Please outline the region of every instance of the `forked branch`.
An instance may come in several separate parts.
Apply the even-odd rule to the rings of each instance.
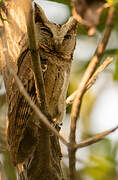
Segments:
[[[104,61],[96,70],[92,76],[89,80],[87,84],[86,85],[86,90],[88,90],[95,82],[101,72],[103,72],[106,67],[114,60],[113,57],[107,57]],[[71,104],[72,104],[72,103],[74,99],[77,94],[78,92],[79,94],[79,90],[77,90],[67,98],[66,103],[67,106]]]
[[[70,176],[70,180],[75,179],[75,171],[76,173],[75,166],[75,162],[76,164],[75,157],[76,149],[74,148],[74,144],[76,144],[75,135],[76,129],[76,125],[78,117],[80,113],[80,110],[82,99],[83,96],[86,91],[86,87],[88,82],[92,76],[97,66],[97,65],[100,61],[102,57],[108,42],[113,26],[114,22],[114,18],[115,10],[113,7],[110,7],[108,13],[106,25],[106,29],[105,30],[104,35],[101,42],[98,46],[93,57],[92,58],[86,70],[78,87],[78,93],[77,93],[72,106],[71,117],[70,137],[70,144],[73,145],[70,149],[69,147],[69,160]]]

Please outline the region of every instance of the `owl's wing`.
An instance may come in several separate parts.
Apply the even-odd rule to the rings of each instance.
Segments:
[[[12,88],[12,92],[9,98],[8,109],[8,123],[7,134],[8,142],[14,163],[17,163],[17,161],[23,161],[18,159],[17,155],[18,157],[19,146],[21,142],[24,137],[24,132],[27,126],[28,121],[31,116],[33,111],[29,104],[22,95],[19,90],[15,82],[13,80]],[[23,58],[23,59],[20,58],[18,62],[18,67],[19,67],[18,71],[18,75],[22,82],[26,90],[30,96],[33,102],[36,103],[36,96],[35,87],[34,78],[31,65],[31,60],[30,53],[28,50],[27,52]]]

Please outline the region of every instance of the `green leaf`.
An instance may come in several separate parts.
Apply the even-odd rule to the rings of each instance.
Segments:
[[[118,82],[118,55],[117,57],[115,66],[114,79],[114,80]]]

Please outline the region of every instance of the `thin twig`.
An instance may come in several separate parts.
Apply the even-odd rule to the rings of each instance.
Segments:
[[[96,80],[98,76],[110,63],[114,60],[113,57],[107,57],[105,60],[97,69],[88,82],[86,86],[87,91],[92,85],[93,85]]]
[[[88,139],[83,141],[78,144],[75,145],[75,147],[76,149],[85,147],[89,145],[91,145],[101,140],[106,136],[110,134],[116,130],[118,129],[118,126],[116,126],[116,127],[106,131],[98,134]]]
[[[5,56],[7,66],[10,73],[14,78],[19,89],[19,90],[25,98],[30,105],[41,121],[42,122],[57,136],[58,136],[63,143],[64,144],[68,147],[69,147],[69,144],[68,143],[58,132],[49,122],[47,118],[34,103],[31,99],[27,92],[26,91],[22,83],[13,69],[9,61],[8,52],[8,48],[5,34],[4,27],[0,27],[0,34],[1,34],[0,36],[2,41],[4,54]],[[37,126],[41,126],[39,124],[39,122],[35,122],[36,127]]]
[[[40,105],[41,110],[45,113],[48,114],[47,106],[47,102],[45,90],[44,82],[43,78],[41,65],[40,58],[38,51],[38,45],[36,41],[36,36],[34,22],[34,17],[33,13],[32,4],[31,4],[29,16],[31,16],[28,19],[27,27],[28,33],[29,44],[29,48],[31,53],[32,59],[33,68],[35,80],[36,91],[37,93],[37,97],[39,101],[38,101]]]
[[[113,27],[114,19],[114,15],[115,11],[113,7],[109,8],[106,25],[106,27],[103,38],[101,42],[98,46],[96,50],[94,55],[91,60],[86,71],[85,72],[83,77],[78,87],[78,91],[79,90],[75,98],[72,106],[71,117],[70,135],[70,139],[71,149],[69,149],[69,160],[70,176],[70,180],[75,179],[75,171],[76,173],[75,165],[76,161],[75,160],[75,155],[76,151],[74,147],[75,142],[76,143],[75,139],[76,127],[77,120],[80,113],[80,109],[82,100],[82,98],[86,90],[86,84],[87,84],[89,80],[92,76],[98,63],[101,59],[105,50],[107,44]]]
[[[101,72],[114,60],[112,57],[107,57],[103,63],[99,66],[92,76],[89,81],[86,85],[86,89],[88,90],[95,82]],[[68,105],[72,104],[73,101],[75,97],[79,91],[80,90],[77,90],[69,96],[66,101],[66,105],[68,106]]]
[[[73,101],[75,98],[77,94],[78,92],[79,94],[79,90],[74,91],[69,97],[67,97],[66,101],[66,105],[67,107],[73,103]]]

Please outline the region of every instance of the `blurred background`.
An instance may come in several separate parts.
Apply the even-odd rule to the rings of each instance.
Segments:
[[[83,100],[81,110],[80,118],[77,127],[76,136],[77,134],[77,143],[92,136],[96,134],[109,129],[118,125],[118,116],[117,112],[118,108],[118,11],[117,11],[113,30],[102,60],[103,60],[108,56],[114,56],[114,62],[107,67],[99,76],[97,80],[90,90],[85,94]],[[103,140],[95,144],[82,149],[78,150],[76,155],[77,161],[76,165],[77,169],[77,175],[79,180],[118,180],[118,130],[108,136]],[[79,24],[77,35],[77,41],[73,61],[71,72],[70,82],[68,92],[68,96],[76,90],[83,74],[91,58],[94,53],[96,48],[102,37],[104,30],[105,26],[105,22],[108,9],[104,9],[100,16],[100,20],[98,25],[97,25],[95,33],[90,36],[87,29],[84,25]],[[0,174],[2,174],[3,180],[16,180],[17,178],[16,171],[13,167],[11,163],[9,153],[6,149],[6,142],[5,133],[7,114],[7,107],[5,95],[5,90],[3,80],[0,75]],[[72,8],[71,5],[71,0],[57,0],[51,1],[39,0],[35,0],[44,10],[49,20],[55,23],[64,24],[72,14],[71,13]],[[69,106],[65,117],[63,123],[61,133],[67,140],[69,136],[70,126],[70,116],[71,106]],[[68,178],[68,155],[67,148],[62,144],[61,144],[63,156],[62,163],[65,180],[69,179]],[[95,3],[98,1],[94,1]]]

